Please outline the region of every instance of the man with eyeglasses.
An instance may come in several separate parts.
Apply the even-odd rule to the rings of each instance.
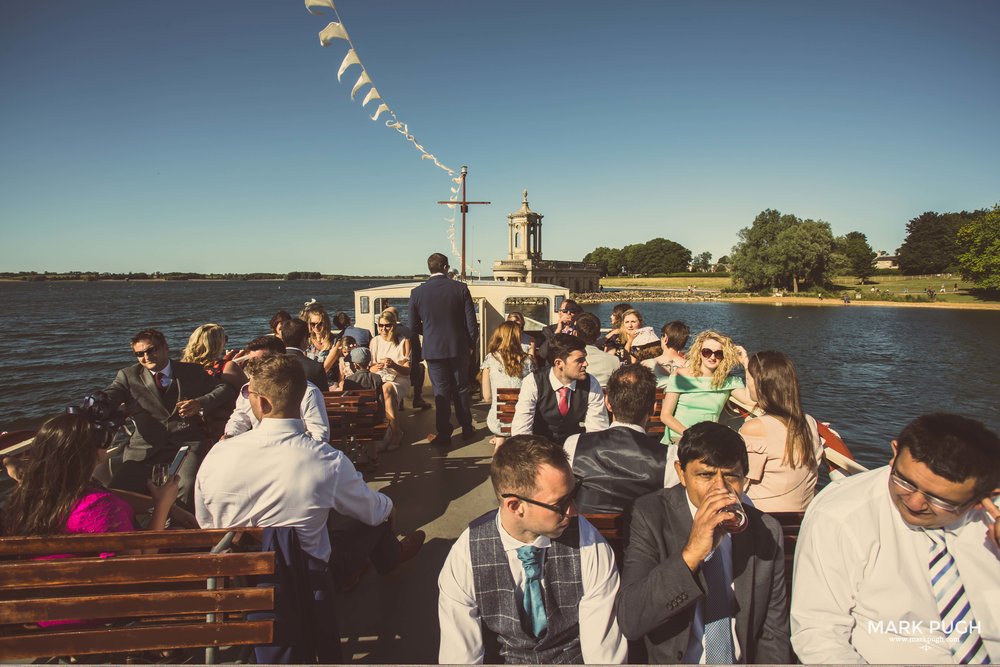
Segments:
[[[123,454],[123,463],[113,474],[110,487],[147,494],[146,480],[151,479],[153,464],[170,463],[181,446],[188,445],[190,449],[179,469],[180,483],[179,499],[190,506],[194,480],[200,460],[200,450],[208,444],[201,414],[231,402],[235,389],[220,379],[212,379],[199,364],[171,361],[165,337],[156,329],[145,329],[132,338],[131,347],[137,363],[119,371],[111,385],[105,390],[114,406],[122,405],[136,427]]]
[[[791,614],[792,646],[802,663],[940,663],[983,664],[1000,661],[1000,537],[996,523],[1000,513],[991,498],[1000,492],[1000,438],[979,422],[956,415],[940,413],[921,416],[906,426],[892,443],[893,457],[889,466],[850,477],[830,485],[812,501],[801,527],[796,553]]]
[[[686,429],[680,441],[674,468],[681,484],[638,498],[631,517],[630,540],[626,550],[618,618],[626,638],[644,640],[650,664],[770,664],[791,662],[787,600],[781,527],[775,519],[749,506],[742,506],[739,500],[747,486],[748,452],[740,434],[716,422],[701,422]]]
[[[557,323],[544,326],[541,330],[543,341],[538,351],[543,365],[551,365],[549,358],[549,347],[554,336],[558,334],[577,335],[575,322],[577,318],[584,311],[574,299],[564,299],[559,306]]]
[[[621,664],[627,658],[627,647],[614,617],[619,578],[611,548],[589,522],[577,515],[574,499],[578,485],[563,449],[542,437],[516,436],[507,440],[493,456],[490,475],[500,508],[474,520],[453,545],[439,576],[440,664],[475,664],[503,662],[517,664],[575,663]]]

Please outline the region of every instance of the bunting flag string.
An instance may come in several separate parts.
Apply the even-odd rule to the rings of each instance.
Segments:
[[[395,113],[376,88],[369,74],[361,60],[345,26],[332,0],[304,0],[307,11],[315,15],[320,15],[325,11],[332,13],[335,19],[319,32],[319,39],[322,46],[327,48],[339,40],[346,42],[349,48],[337,72],[337,79],[340,83],[344,74],[352,67],[356,65],[361,68],[361,73],[351,91],[350,97],[353,102],[357,95],[365,86],[369,88],[361,103],[362,108],[367,108],[369,104],[377,100],[379,103],[371,117],[371,121],[378,121],[383,114],[388,114],[388,119],[384,121],[386,127],[397,131],[421,153],[420,161],[428,160],[449,175],[455,183],[461,183],[461,179],[455,177],[456,171],[440,162],[436,156],[425,149],[409,131],[407,124],[400,122]],[[455,229],[456,217],[454,204],[449,204],[447,208],[452,209],[452,216],[444,220],[449,223],[449,238],[451,242],[453,256],[458,257],[460,264],[465,261],[456,248]],[[450,201],[458,201],[458,187],[452,187]]]

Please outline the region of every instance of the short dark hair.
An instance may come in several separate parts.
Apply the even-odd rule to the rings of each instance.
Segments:
[[[749,471],[748,454],[744,440],[739,433],[719,423],[706,421],[695,424],[685,430],[678,445],[677,455],[682,469],[686,469],[687,464],[692,461],[700,461],[711,467],[723,469],[741,466],[744,475]]]
[[[600,319],[594,314],[585,312],[581,314],[576,318],[575,323],[578,337],[582,339],[587,344],[593,345],[596,341],[600,334]]]
[[[131,338],[131,344],[133,346],[137,343],[144,340],[149,341],[158,346],[167,346],[165,336],[158,330],[150,328],[141,331]]]
[[[613,372],[607,384],[606,395],[613,414],[616,421],[639,425],[645,425],[656,399],[656,380],[652,370],[636,363],[619,367]]]
[[[278,326],[282,322],[292,319],[290,314],[284,310],[279,310],[269,319],[269,327],[272,332],[277,333]]]
[[[281,339],[270,335],[265,335],[252,340],[245,346],[244,351],[251,352],[263,350],[275,354],[284,354],[286,351],[286,345]]]
[[[633,307],[628,303],[618,303],[613,308],[610,316],[612,327],[620,327],[622,315]]]
[[[350,316],[346,312],[342,311],[338,311],[335,315],[333,319],[333,323],[337,328],[342,330],[350,326],[352,322]]]
[[[583,312],[582,307],[574,300],[568,298],[562,301],[561,308],[565,307],[566,310],[575,315]]]
[[[992,490],[1000,485],[1000,438],[978,421],[950,413],[933,413],[918,417],[905,426],[897,438],[897,455],[903,451],[908,451],[914,460],[924,464],[935,474],[952,482],[961,483],[971,478],[976,479],[975,498],[979,500]]]
[[[279,324],[279,331],[280,337],[286,347],[302,348],[308,336],[308,325],[300,319],[295,318],[284,321]]]
[[[490,468],[490,476],[497,498],[503,493],[531,494],[536,488],[536,480],[540,467],[546,464],[572,475],[572,471],[565,449],[544,437],[535,435],[518,435],[507,439],[494,453]]]
[[[690,329],[683,321],[673,321],[662,326],[661,335],[667,337],[667,347],[679,352],[686,345],[690,335]]]
[[[444,255],[440,253],[433,253],[428,258],[427,263],[428,269],[430,274],[440,273],[444,273],[448,267],[448,258]]]
[[[549,341],[548,354],[548,363],[553,366],[557,359],[565,361],[570,354],[575,351],[585,351],[586,345],[583,340],[573,335],[560,333],[552,336]]]

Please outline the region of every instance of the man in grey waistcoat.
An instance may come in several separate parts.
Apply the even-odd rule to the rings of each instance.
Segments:
[[[491,466],[491,478],[500,507],[473,521],[454,544],[439,576],[440,664],[472,664],[490,662],[543,664],[578,663],[625,663],[628,647],[619,629],[614,611],[620,581],[611,548],[589,522],[576,514],[575,499],[577,484],[563,448],[540,436],[524,435],[511,437],[495,452]]]

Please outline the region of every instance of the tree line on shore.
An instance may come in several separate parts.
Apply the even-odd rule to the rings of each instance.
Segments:
[[[628,245],[621,249],[599,247],[587,254],[582,261],[596,263],[604,276],[669,274],[687,271],[729,271],[736,289],[750,291],[777,289],[796,292],[805,287],[829,287],[836,276],[853,275],[861,282],[877,273],[874,264],[876,255],[863,232],[855,231],[835,237],[828,222],[802,218],[769,208],[758,214],[751,225],[742,229],[730,256],[721,258],[713,265],[709,251],[693,256],[690,250],[672,240],[657,238],[644,243]],[[907,275],[957,273],[987,290],[1000,290],[1000,203],[991,209],[946,213],[926,212],[908,221],[906,238],[896,254],[900,273]]]
[[[388,279],[410,279],[411,275],[383,276],[354,276],[305,271],[296,271],[285,273],[212,273],[206,274],[194,272],[106,272],[84,271],[51,272],[23,271],[19,272],[0,272],[0,280],[17,280],[31,282],[56,281],[162,280],[169,281],[204,280],[234,281],[263,280],[321,280]]]

